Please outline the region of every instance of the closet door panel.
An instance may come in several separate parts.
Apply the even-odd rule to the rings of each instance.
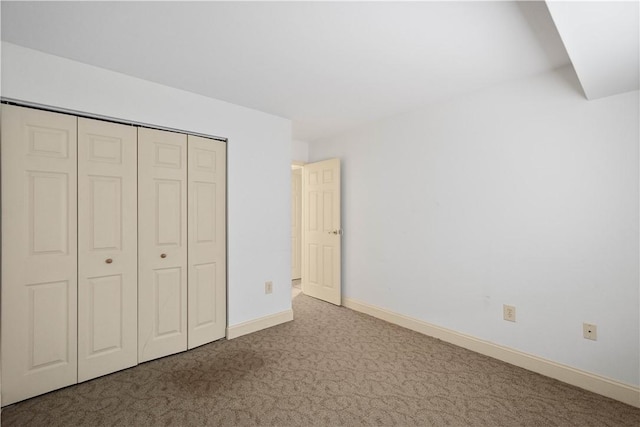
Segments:
[[[77,278],[76,117],[13,106],[3,105],[1,130],[2,230],[2,404],[6,405],[77,382]]]
[[[78,233],[79,253],[78,280],[78,380],[83,381],[133,366],[137,364],[137,132],[135,127],[94,120],[78,118],[78,204],[79,214]]]
[[[140,128],[138,141],[139,185],[139,337],[138,360],[142,362],[186,350],[187,346],[187,146],[186,135],[163,131]]]
[[[188,228],[189,232],[188,245],[189,274],[188,299],[188,326],[189,330],[188,347],[192,348],[224,337],[226,329],[226,144],[219,141],[188,135],[189,167],[188,171],[189,211]]]

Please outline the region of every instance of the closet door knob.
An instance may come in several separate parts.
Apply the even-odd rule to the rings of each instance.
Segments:
[[[167,256],[168,255],[164,253],[159,256],[162,258],[166,258]]]
[[[109,258],[105,260],[105,263],[110,264],[114,261],[110,258]]]

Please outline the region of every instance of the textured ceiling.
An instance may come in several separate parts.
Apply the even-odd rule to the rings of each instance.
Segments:
[[[12,43],[292,119],[295,139],[310,141],[342,132],[361,124],[431,104],[467,92],[546,71],[569,63],[569,59],[544,2],[142,2],[12,2],[2,1],[2,39]]]

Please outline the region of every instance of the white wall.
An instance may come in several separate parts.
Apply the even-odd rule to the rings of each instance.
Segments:
[[[292,161],[307,163],[309,156],[309,145],[306,141],[292,140],[292,148],[291,152],[292,156]]]
[[[290,286],[290,202],[291,122],[286,119],[76,62],[2,42],[2,96],[32,102],[118,118],[229,138],[228,149],[228,306],[229,326],[291,309]],[[274,284],[274,294],[264,295],[264,283],[271,279]]]
[[[639,260],[638,237],[639,210],[638,91],[592,101],[584,100],[572,68],[566,67],[558,71],[488,89],[446,103],[379,122],[342,136],[310,144],[310,161],[341,156],[343,163],[343,294],[349,298],[632,385],[639,385]],[[582,325],[584,321],[597,324],[599,337],[595,342],[582,339]],[[502,304],[516,305],[517,324],[502,320]]]

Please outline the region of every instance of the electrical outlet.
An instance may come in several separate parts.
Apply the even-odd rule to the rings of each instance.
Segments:
[[[267,281],[266,283],[265,281],[265,294],[271,294],[273,291],[273,284],[271,281]]]
[[[583,337],[586,339],[597,341],[597,325],[588,323],[583,323]]]
[[[503,316],[504,320],[510,321],[512,322],[516,322],[516,310],[514,306],[507,305],[503,305]]]

